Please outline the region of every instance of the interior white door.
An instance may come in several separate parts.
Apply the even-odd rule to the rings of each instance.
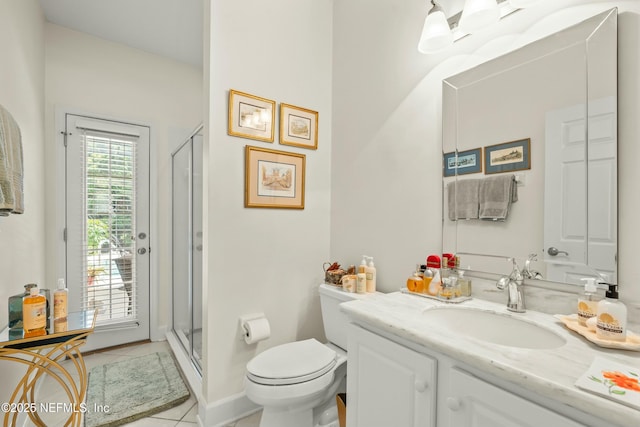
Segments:
[[[69,293],[70,310],[97,309],[98,313],[95,332],[89,339],[83,351],[149,339],[149,279],[150,275],[149,196],[149,127],[71,114],[65,114],[66,224],[66,276]]]
[[[580,283],[580,277],[596,277],[596,273],[615,281],[616,236],[617,232],[616,181],[616,155],[615,98],[606,98],[590,102],[588,110],[583,104],[549,112],[546,117],[544,224],[544,256],[547,266],[546,279],[571,283]],[[587,114],[589,126],[588,133],[585,127]]]

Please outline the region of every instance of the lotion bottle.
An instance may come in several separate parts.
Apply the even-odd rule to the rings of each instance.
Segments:
[[[356,293],[362,294],[366,293],[366,268],[367,268],[365,256],[363,258],[358,268],[358,272],[356,276]]]
[[[376,293],[376,269],[373,261],[373,257],[366,257],[370,260],[365,270],[366,278],[366,293]]]
[[[598,302],[597,311],[597,319],[596,336],[601,339],[616,341],[626,341],[626,335],[627,309],[623,303],[618,300],[618,285],[614,284],[606,284],[609,288],[605,294],[606,298]]]
[[[579,324],[585,326],[588,319],[597,315],[598,302],[601,298],[597,294],[596,278],[582,278],[581,281],[585,282],[584,288],[584,292],[579,296],[577,308],[578,320]]]
[[[53,293],[54,303],[54,321],[62,321],[66,320],[68,311],[68,290],[66,289],[65,282],[63,278],[59,278],[57,284],[57,290]]]
[[[30,290],[30,296],[24,298],[23,303],[23,328],[25,333],[30,333],[40,331],[44,331],[46,327],[46,297],[40,294],[37,287],[32,287]]]

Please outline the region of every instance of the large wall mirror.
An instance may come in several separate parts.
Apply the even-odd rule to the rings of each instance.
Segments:
[[[546,281],[578,284],[581,277],[599,277],[610,282],[617,281],[617,10],[612,9],[443,81],[443,152],[444,156],[443,197],[443,250],[460,256],[460,267],[487,273],[506,274],[512,269],[507,257],[515,257],[521,267],[531,258],[530,269]],[[501,202],[505,209],[497,216],[479,215],[466,205]],[[502,189],[510,192],[508,201],[504,199]]]

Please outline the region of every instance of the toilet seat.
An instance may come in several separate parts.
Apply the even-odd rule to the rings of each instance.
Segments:
[[[247,364],[247,377],[254,383],[265,385],[288,385],[297,384],[313,380],[322,376],[333,369],[337,362],[337,353],[333,350],[314,339],[309,339],[280,345],[269,349],[255,357]]]

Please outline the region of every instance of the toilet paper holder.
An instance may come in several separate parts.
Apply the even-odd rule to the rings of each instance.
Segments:
[[[249,321],[258,319],[265,318],[265,314],[261,312],[259,313],[255,313],[243,315],[239,316],[239,340],[245,340],[249,333],[246,324]]]

